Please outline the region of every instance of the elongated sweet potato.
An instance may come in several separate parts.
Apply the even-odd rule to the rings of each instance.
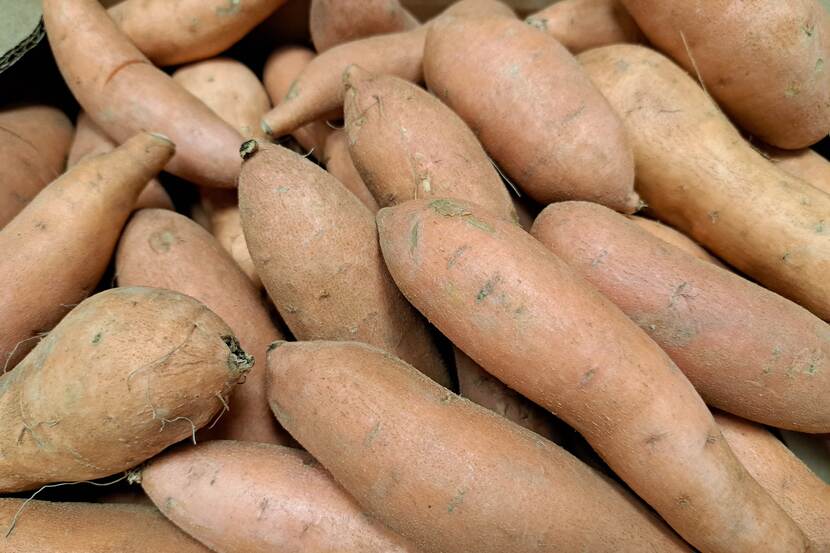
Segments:
[[[378,211],[379,205],[356,169],[349,151],[347,134],[345,130],[339,129],[329,134],[325,144],[325,159],[323,160],[326,170],[334,176],[348,189],[374,214]]]
[[[830,402],[825,401],[830,393],[830,326],[802,307],[735,274],[694,258],[643,230],[623,216],[601,206],[584,202],[564,202],[548,206],[536,219],[531,233],[554,253],[619,307],[666,351],[691,381],[707,403],[745,418],[778,427],[814,433],[830,432]]]
[[[208,549],[185,534],[168,521],[152,506],[81,503],[57,503],[36,500],[28,502],[23,508],[24,499],[2,498],[0,502],[0,529],[5,530],[18,511],[21,511],[12,533],[7,537],[0,535],[0,545],[5,553],[145,553],[149,551],[156,553],[209,553]]]
[[[448,6],[440,15],[443,16],[466,17],[505,17],[511,19],[516,19],[516,14],[512,6],[500,0],[461,0]]]
[[[0,230],[35,197],[38,192],[62,173],[65,167],[66,157],[72,138],[72,125],[68,118],[58,109],[42,105],[23,105],[0,110]]]
[[[642,229],[663,241],[672,245],[697,258],[714,264],[724,268],[726,267],[716,258],[710,254],[701,246],[689,237],[673,228],[658,221],[638,216],[628,216],[628,219],[636,224]]]
[[[240,164],[236,155],[241,138],[236,131],[159,69],[155,68],[147,59],[118,29],[97,0],[43,0],[44,20],[51,48],[63,77],[77,100],[94,121],[116,142],[121,143],[140,130],[149,129],[165,133],[177,144],[177,153],[166,168],[172,173],[194,183],[207,186],[234,187]]]
[[[47,483],[101,478],[133,467],[172,444],[190,436],[209,422],[226,402],[228,393],[250,368],[254,360],[241,350],[229,327],[220,318],[196,300],[168,290],[135,287],[110,289],[83,301],[58,324],[14,370],[0,377],[0,411],[3,423],[0,433],[0,492],[31,489]]]
[[[593,48],[618,43],[642,43],[644,38],[636,23],[619,0],[561,0],[529,16],[525,21],[529,24],[551,35],[574,54]]]
[[[419,25],[418,20],[396,0],[312,0],[309,19],[311,36],[315,49],[320,53],[340,44],[375,35],[411,30]]]
[[[270,297],[295,337],[302,340],[357,340],[376,345],[408,361],[441,384],[449,385],[449,377],[426,324],[398,291],[383,263],[372,213],[338,181],[313,163],[283,147],[253,143],[256,150],[244,161],[240,181],[240,211],[246,239],[257,270]]]
[[[284,552],[323,553],[347,552],[362,553],[414,553],[419,551],[403,538],[365,515],[359,506],[309,454],[299,450],[272,445],[225,441],[212,441],[193,447],[184,447],[153,459],[141,472],[141,485],[162,512],[182,529],[218,553]],[[227,503],[228,509],[216,508]]]
[[[777,168],[749,146],[703,90],[682,69],[660,54],[648,48],[632,45],[613,45],[585,52],[579,56],[583,66],[624,120],[635,152],[638,190],[655,215],[691,237],[728,263],[772,290],[803,305],[825,320],[830,319],[830,247],[830,196]]]
[[[623,313],[526,232],[469,203],[446,199],[413,201],[377,212],[381,248],[389,270],[404,295],[448,338],[495,377],[564,420],[581,433],[611,468],[692,545],[704,552],[805,551],[806,539],[792,521],[748,475],[722,438],[705,404],[668,356]]]
[[[283,46],[272,52],[266,61],[263,76],[264,84],[273,104],[277,105],[284,100],[292,85],[302,71],[315,57],[314,51],[301,46]],[[321,118],[291,131],[292,136],[308,151],[318,159],[323,159],[326,140],[333,130]]]
[[[815,551],[830,551],[830,487],[812,472],[783,444],[763,427],[730,415],[715,413],[715,419],[729,445],[750,473],[800,526],[815,545]]]
[[[287,0],[179,0],[172,2],[168,0],[126,0],[108,9],[110,16],[137,47],[156,65],[163,66],[182,64],[215,56],[230,47],[281,6]]]
[[[113,150],[117,146],[91,119],[84,111],[80,112],[76,121],[76,131],[68,153],[67,166],[71,167],[84,158],[107,153]],[[136,200],[135,209],[151,208],[174,209],[172,200],[159,181],[154,177],[149,181]]]
[[[830,15],[817,0],[791,0],[787,2],[734,2],[730,0],[621,0],[651,43],[669,55],[693,75],[698,75],[706,89],[739,125],[766,142],[779,147],[791,149],[807,147],[823,138],[830,130],[830,71],[824,67],[830,59]]]
[[[427,26],[421,26],[409,31],[369,37],[339,45],[315,57],[293,82],[285,96],[263,119],[263,128],[273,137],[279,137],[342,107],[344,94],[342,83],[342,74],[349,65],[357,63],[370,72],[394,75],[413,82],[422,80],[422,63]]]
[[[268,392],[274,414],[368,513],[429,552],[460,553],[474,551],[481,553],[579,551],[688,551],[673,533],[618,486],[600,476],[554,444],[429,381],[410,366],[380,350],[358,343],[299,342],[280,344],[268,354]]]
[[[272,322],[258,292],[214,237],[194,222],[179,214],[163,210],[141,210],[133,216],[123,233],[116,255],[116,273],[120,286],[146,286],[173,290],[197,299],[221,317],[234,331],[242,347],[264,362],[267,344],[283,337]],[[265,366],[263,362],[247,374],[245,383],[235,389],[229,403],[229,412],[223,415],[215,429],[209,433],[210,437],[287,444],[289,439],[274,421],[267,404],[264,384]]]
[[[830,194],[830,162],[822,156],[811,149],[793,150],[783,150],[764,145],[761,149],[763,155],[781,169],[786,172],[805,181],[826,193]]]
[[[394,205],[410,199],[429,197],[453,197],[467,199],[491,210],[494,214],[514,222],[517,218],[508,193],[498,173],[473,133],[460,117],[439,100],[416,85],[392,76],[370,74],[357,65],[351,65],[344,74],[345,95],[344,112],[350,152],[356,168],[381,206]]]
[[[35,345],[35,339],[47,332],[75,305],[91,292],[105,271],[123,226],[140,192],[173,155],[174,145],[164,137],[143,132],[110,153],[83,160],[48,186],[0,232],[0,281],[4,285],[0,301],[0,366],[8,370]]]

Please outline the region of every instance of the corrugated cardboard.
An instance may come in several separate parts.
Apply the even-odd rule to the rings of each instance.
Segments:
[[[44,35],[42,20],[42,12],[40,0],[0,0],[0,74],[21,58],[25,53],[38,44]]]

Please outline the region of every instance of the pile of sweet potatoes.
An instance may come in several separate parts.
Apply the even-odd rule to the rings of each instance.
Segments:
[[[460,0],[423,22],[400,0],[122,0],[42,0],[50,51],[76,104],[66,111],[38,102],[0,106],[0,509],[0,551],[51,553],[157,552],[584,553],[589,552],[830,553],[830,161],[830,15],[818,0],[735,2],[716,0],[561,0],[533,14],[497,0]]]

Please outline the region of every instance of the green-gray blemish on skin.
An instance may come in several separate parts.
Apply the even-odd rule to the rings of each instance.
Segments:
[[[291,100],[295,98],[299,95],[300,90],[299,89],[299,84],[297,80],[292,82],[292,83],[285,97],[285,100]]]
[[[448,199],[438,199],[430,202],[429,207],[440,215],[448,217],[462,216],[471,214],[471,212],[464,207]]]
[[[466,223],[474,227],[484,231],[492,234],[496,231],[490,224],[471,215],[465,217]]]
[[[815,72],[818,73],[823,72],[824,62],[823,58],[818,58],[815,65]]]
[[[452,513],[462,502],[467,491],[461,488],[456,495],[452,498],[448,505],[447,510],[448,513]]]
[[[420,222],[416,222],[411,228],[410,237],[410,254],[413,254],[419,242]]]
[[[476,296],[476,303],[480,303],[490,295],[493,293],[497,280],[496,278],[487,281],[484,285],[479,291]]]
[[[97,332],[92,339],[91,343],[93,344],[97,344],[101,341],[102,337],[102,333],[101,332]]]
[[[217,15],[222,16],[234,15],[240,12],[241,6],[241,0],[229,0],[227,6],[220,6],[215,9]]]

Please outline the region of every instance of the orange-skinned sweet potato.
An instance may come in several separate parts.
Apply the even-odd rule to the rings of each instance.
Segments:
[[[619,0],[561,0],[529,16],[525,22],[548,33],[574,54],[593,48],[616,43],[636,43],[643,42],[644,38],[636,23]]]
[[[628,216],[628,219],[636,224],[642,229],[665,242],[677,247],[701,260],[709,262],[724,268],[726,267],[716,258],[709,253],[701,246],[689,237],[673,228],[658,221],[638,216]]]
[[[340,44],[375,35],[411,30],[419,25],[418,20],[402,6],[398,0],[312,0],[309,15],[310,32],[315,49],[320,53]]]

